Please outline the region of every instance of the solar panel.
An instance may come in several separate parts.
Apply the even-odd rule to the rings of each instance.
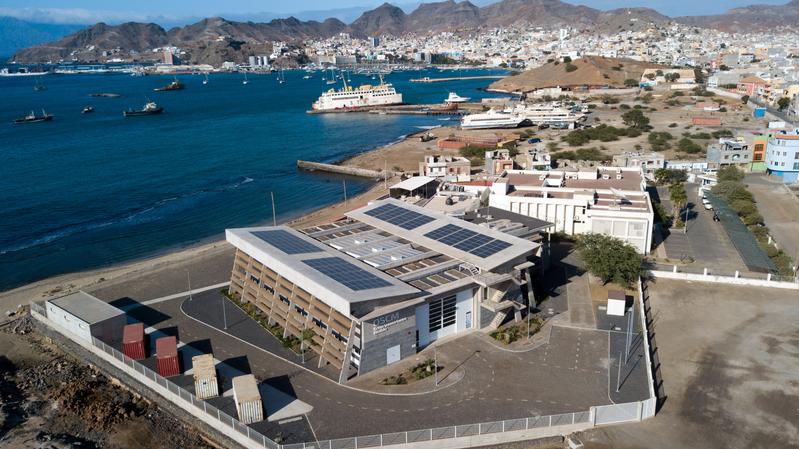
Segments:
[[[506,242],[494,239],[490,242],[473,250],[469,251],[470,253],[483,258],[488,257],[511,246],[511,244]]]
[[[391,283],[374,275],[351,263],[339,257],[326,257],[313,259],[303,260],[305,264],[326,276],[354,291],[366,290],[390,286]]]
[[[490,237],[483,235],[477,235],[452,246],[458,249],[468,252],[494,240]]]
[[[440,239],[439,240],[441,243],[452,246],[460,242],[478,235],[476,232],[465,229],[461,229],[454,233]]]
[[[434,240],[438,240],[443,237],[455,232],[461,229],[460,227],[450,224],[444,226],[436,229],[425,234],[424,236]]]
[[[435,219],[426,215],[422,214],[399,207],[392,204],[387,204],[375,208],[365,212],[365,214],[408,230],[414,229],[427,223],[434,221]]]
[[[294,235],[287,231],[279,229],[274,230],[256,231],[251,233],[256,237],[270,245],[287,254],[301,254],[318,252],[322,252],[322,249]]]

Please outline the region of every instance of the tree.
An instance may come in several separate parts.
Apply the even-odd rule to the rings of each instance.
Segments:
[[[644,129],[648,126],[650,121],[648,117],[643,114],[640,109],[633,109],[622,114],[622,118],[625,125],[631,127],[639,129]]]
[[[674,216],[680,216],[680,211],[687,203],[688,197],[683,183],[674,183],[669,188],[670,201],[672,202]]]
[[[781,111],[785,109],[789,106],[791,101],[789,97],[782,97],[778,100],[777,104],[779,108]]]
[[[566,63],[565,67],[565,71],[570,73],[571,72],[575,71],[579,68],[578,67],[569,62],[570,63]]]
[[[637,80],[633,79],[627,79],[624,82],[624,86],[632,88],[632,87],[636,87],[640,84],[639,83]]]
[[[589,272],[601,279],[603,283],[613,282],[626,287],[631,285],[642,274],[642,257],[634,247],[614,237],[602,234],[584,234],[579,237],[576,246],[586,268]]]
[[[685,182],[687,179],[687,175],[686,171],[675,169],[660,168],[655,170],[654,174],[655,180],[660,185],[667,184],[671,185],[672,184]]]
[[[740,170],[736,167],[731,165],[720,168],[717,173],[717,179],[719,182],[730,181],[741,182],[744,178],[745,174]]]
[[[572,58],[570,56],[566,56],[562,58],[564,63],[568,63],[572,62]]]
[[[741,102],[745,105],[747,104],[750,98],[750,96],[748,95],[743,95],[741,98]]]

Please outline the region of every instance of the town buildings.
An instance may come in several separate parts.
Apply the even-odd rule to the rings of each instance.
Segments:
[[[744,140],[719,139],[718,143],[710,144],[707,149],[708,169],[718,169],[727,166],[735,166],[747,170],[751,169],[752,155],[749,146]]]
[[[774,134],[768,141],[765,156],[767,171],[770,174],[780,176],[786,184],[796,183],[799,179],[799,128],[790,132]]]
[[[439,155],[425,155],[424,160],[419,166],[419,175],[435,178],[440,178],[445,181],[469,181],[471,174],[471,162],[466,158],[457,156]]]
[[[341,381],[409,357],[436,340],[472,329],[492,329],[509,319],[518,319],[525,309],[531,290],[531,275],[542,266],[542,247],[537,231],[550,225],[535,219],[536,226],[519,224],[507,219],[484,219],[476,224],[393,199],[384,199],[348,213],[345,218],[336,222],[299,231],[283,226],[226,230],[226,238],[237,250],[231,277],[230,293],[242,300],[254,304],[272,325],[280,326],[286,336],[303,337],[306,347],[319,356],[319,366],[328,366],[337,372]]]

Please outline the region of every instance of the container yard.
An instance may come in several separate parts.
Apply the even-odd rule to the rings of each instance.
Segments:
[[[177,339],[173,336],[163,337],[156,340],[156,352],[157,370],[160,375],[164,377],[170,377],[180,375],[181,371],[178,357],[177,346]]]
[[[141,360],[146,358],[145,337],[143,323],[127,324],[123,329],[123,339],[122,343],[123,353],[128,357],[135,360]]]
[[[201,399],[208,399],[219,395],[219,390],[214,358],[212,354],[205,354],[192,357],[193,374],[195,389],[195,395]]]
[[[239,421],[245,424],[251,424],[263,420],[263,405],[255,376],[251,374],[236,377],[232,379],[234,397]]]

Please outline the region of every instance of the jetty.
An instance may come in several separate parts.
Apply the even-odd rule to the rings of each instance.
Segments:
[[[455,77],[450,77],[436,78],[426,77],[414,79],[410,79],[410,82],[419,83],[451,82],[452,81],[476,80],[487,79],[502,79],[506,77],[506,75],[485,75],[483,76],[477,76]]]
[[[388,172],[360,168],[356,167],[307,161],[301,160],[297,160],[297,166],[298,168],[310,171],[320,171],[339,174],[376,179],[380,179],[386,177],[390,178],[400,174],[393,171],[386,171]]]

